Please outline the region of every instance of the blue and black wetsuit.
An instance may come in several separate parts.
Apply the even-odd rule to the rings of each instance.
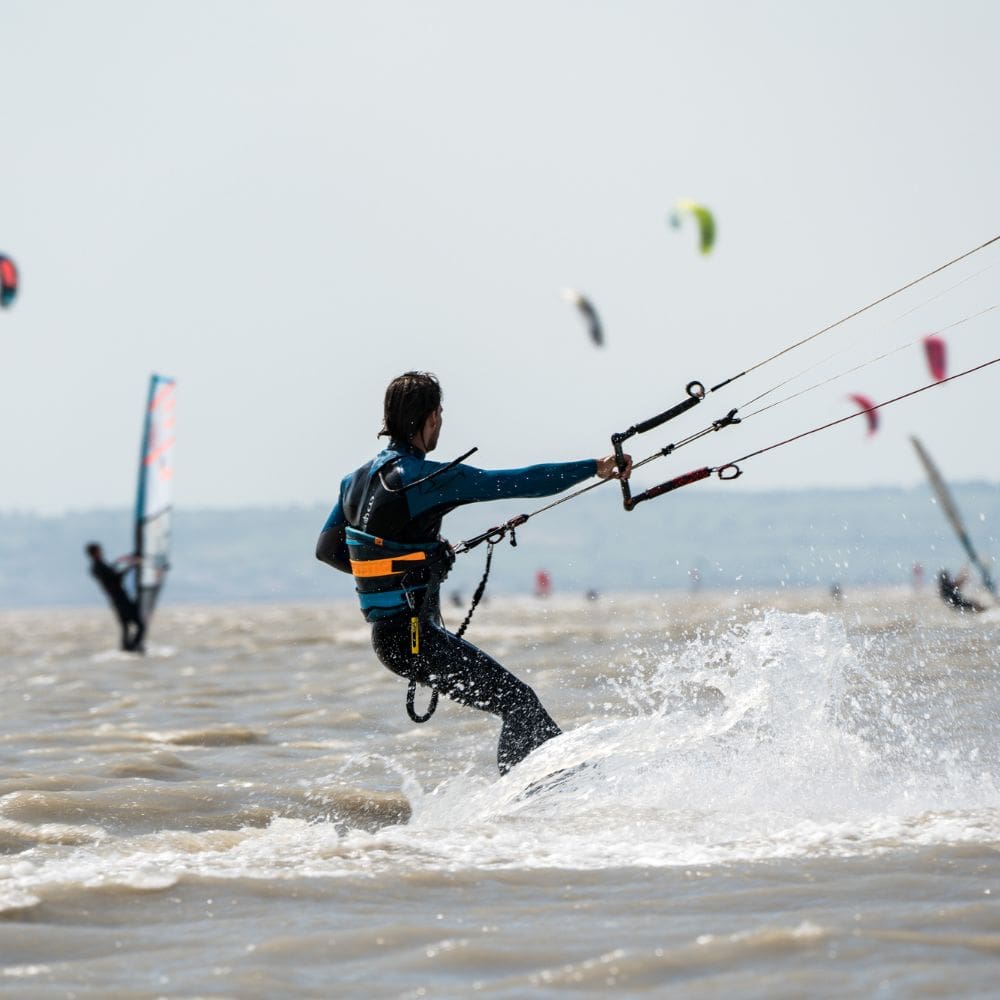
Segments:
[[[407,489],[408,485],[441,470],[445,464],[427,461],[422,451],[394,440],[388,448],[342,481],[339,498],[321,532],[316,557],[354,576],[363,614],[372,625],[372,645],[381,662],[397,674],[430,687],[460,703],[501,716],[502,726],[498,750],[498,767],[503,774],[542,743],[560,732],[533,690],[476,647],[447,631],[440,620],[439,588],[453,557],[449,546],[439,536],[443,515],[459,506],[483,501],[524,497],[546,497],[560,492],[596,474],[596,460],[538,465],[520,469],[488,471],[461,464]]]

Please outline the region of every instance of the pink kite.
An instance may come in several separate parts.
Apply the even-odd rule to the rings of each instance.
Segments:
[[[936,381],[940,381],[946,378],[946,345],[944,340],[939,336],[932,334],[923,338],[923,343],[930,372]]]
[[[866,414],[868,422],[868,435],[870,436],[874,434],[878,428],[879,422],[878,412],[875,408],[876,404],[868,397],[860,394],[851,394],[848,398],[861,408]]]

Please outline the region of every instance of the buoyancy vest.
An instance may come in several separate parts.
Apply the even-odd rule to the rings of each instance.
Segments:
[[[438,541],[413,544],[403,543],[379,537],[349,526],[346,529],[346,541],[349,551],[351,568],[364,617],[369,622],[395,615],[407,610],[419,612],[433,572],[446,564],[445,543]]]

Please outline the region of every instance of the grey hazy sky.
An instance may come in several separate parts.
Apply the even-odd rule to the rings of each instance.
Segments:
[[[587,2],[106,2],[1,2],[0,62],[5,98],[0,144],[0,249],[18,260],[24,285],[18,303],[0,316],[0,508],[54,510],[131,503],[147,377],[154,370],[178,378],[177,500],[187,506],[332,502],[341,476],[374,451],[385,382],[412,366],[437,371],[445,386],[445,428],[437,458],[479,446],[478,464],[497,467],[606,453],[608,435],[677,401],[690,378],[714,384],[1000,231],[1000,145],[997,128],[999,5],[991,2]],[[748,463],[739,488],[912,483],[922,478],[906,436],[918,432],[951,479],[998,478],[995,433],[1000,365],[884,411],[882,431],[869,441],[860,420]],[[1000,302],[1000,251],[992,247],[966,266],[714,396],[683,421],[634,442],[637,457],[685,435],[834,350],[846,353],[769,400]],[[885,398],[928,380],[918,345],[651,466],[657,476],[728,459],[851,411],[850,391]],[[999,355],[1000,310],[947,331],[953,372]],[[692,196],[715,210],[720,232],[714,256],[698,256],[694,231],[665,225],[672,202]],[[608,346],[596,351],[559,291],[581,288],[602,312]]]

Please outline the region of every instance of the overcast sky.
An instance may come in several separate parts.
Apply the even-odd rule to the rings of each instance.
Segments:
[[[187,507],[332,502],[342,476],[372,455],[386,382],[409,367],[436,371],[445,386],[444,460],[478,444],[477,465],[499,467],[606,454],[610,435],[679,401],[692,378],[712,386],[1000,232],[999,5],[991,2],[841,0],[825,2],[680,2],[609,0],[471,2],[51,2],[0,0],[0,70],[5,98],[0,144],[0,248],[21,266],[22,294],[0,317],[0,509],[52,511],[131,504],[147,380],[154,370],[178,378],[177,501]],[[768,402],[914,340],[913,346],[689,448],[648,471],[657,477],[724,461],[850,412],[849,392],[883,399],[929,381],[918,339],[1000,303],[1000,245],[712,396],[683,420],[629,443],[637,458],[690,433],[818,360],[840,351],[826,366],[766,398]],[[748,462],[739,489],[917,483],[923,476],[906,438],[920,434],[949,479],[999,479],[995,434],[1000,365],[887,409],[873,438],[860,419]],[[946,330],[952,373],[1000,355],[1000,309]],[[666,225],[672,203],[686,196],[710,206],[719,222],[716,252],[702,258],[693,229]],[[607,347],[593,348],[576,313],[559,296],[565,286],[583,289],[603,315]]]

